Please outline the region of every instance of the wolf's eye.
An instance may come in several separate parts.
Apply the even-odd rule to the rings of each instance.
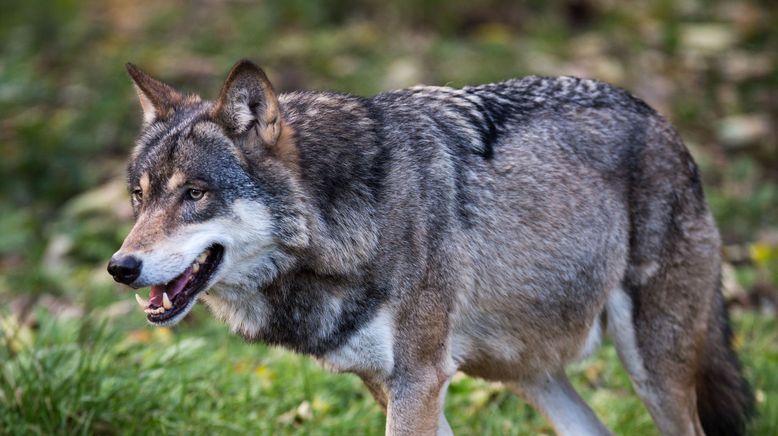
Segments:
[[[141,189],[139,188],[137,188],[133,190],[132,193],[133,200],[137,202],[141,202],[143,198],[143,193]]]
[[[188,198],[195,201],[199,200],[203,197],[204,193],[204,191],[199,189],[194,188],[190,188],[187,192]]]

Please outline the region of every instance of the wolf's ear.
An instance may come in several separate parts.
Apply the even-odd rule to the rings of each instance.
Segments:
[[[256,123],[258,127],[259,135],[266,145],[273,146],[278,140],[281,129],[281,120],[279,109],[278,100],[272,86],[263,70],[251,61],[241,60],[235,64],[229,73],[211,115],[232,134],[237,136],[246,132]]]
[[[178,105],[183,99],[182,95],[171,87],[151,77],[136,66],[130,63],[126,63],[126,68],[133,81],[143,110],[144,122],[147,124],[156,119],[163,119],[168,117],[177,103]]]

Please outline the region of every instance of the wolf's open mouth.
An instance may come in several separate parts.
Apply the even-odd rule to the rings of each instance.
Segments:
[[[136,299],[147,315],[147,319],[154,324],[161,324],[171,320],[183,312],[188,312],[193,305],[199,293],[201,293],[208,284],[212,276],[220,264],[224,250],[221,245],[216,244],[211,246],[201,253],[196,260],[178,276],[166,284],[151,285],[150,294],[148,302],[136,293]]]

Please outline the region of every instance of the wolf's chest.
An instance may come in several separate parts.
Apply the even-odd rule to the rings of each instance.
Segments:
[[[393,369],[393,353],[394,323],[392,315],[385,307],[366,305],[359,301],[328,297],[323,297],[321,293],[308,294],[303,291],[293,294],[295,298],[276,299],[259,292],[248,292],[222,285],[217,287],[218,291],[202,297],[215,316],[224,322],[236,333],[251,341],[260,341],[289,348],[307,354],[315,356],[324,367],[335,372],[353,372],[387,376]]]
[[[394,324],[391,314],[386,310],[380,310],[372,320],[355,333],[343,344],[320,357],[318,361],[327,369],[334,372],[353,372],[359,374],[367,374],[384,378],[391,374],[394,364],[394,355],[393,351],[394,339]]]

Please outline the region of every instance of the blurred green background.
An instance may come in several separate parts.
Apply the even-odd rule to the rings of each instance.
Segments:
[[[132,225],[122,172],[142,117],[123,64],[129,60],[177,87],[213,99],[230,65],[246,56],[262,64],[278,90],[327,89],[366,95],[419,83],[460,86],[529,75],[574,75],[607,81],[629,89],[674,122],[702,169],[707,194],[725,241],[724,286],[736,326],[736,343],[755,388],[759,412],[752,434],[778,434],[778,326],[775,319],[778,284],[778,9],[772,1],[657,1],[651,2],[506,0],[292,1],[5,0],[0,9],[0,330],[0,434],[97,433],[224,433],[383,434],[383,415],[354,376],[330,376],[309,360],[278,349],[241,343],[200,308],[175,330],[148,328],[128,289],[115,285],[104,271],[108,259]],[[446,410],[457,434],[550,434],[550,426],[524,403],[489,383],[458,376],[451,386]],[[646,412],[634,394],[611,346],[605,346],[595,357],[571,369],[575,384],[602,418],[617,434],[657,434]]]

